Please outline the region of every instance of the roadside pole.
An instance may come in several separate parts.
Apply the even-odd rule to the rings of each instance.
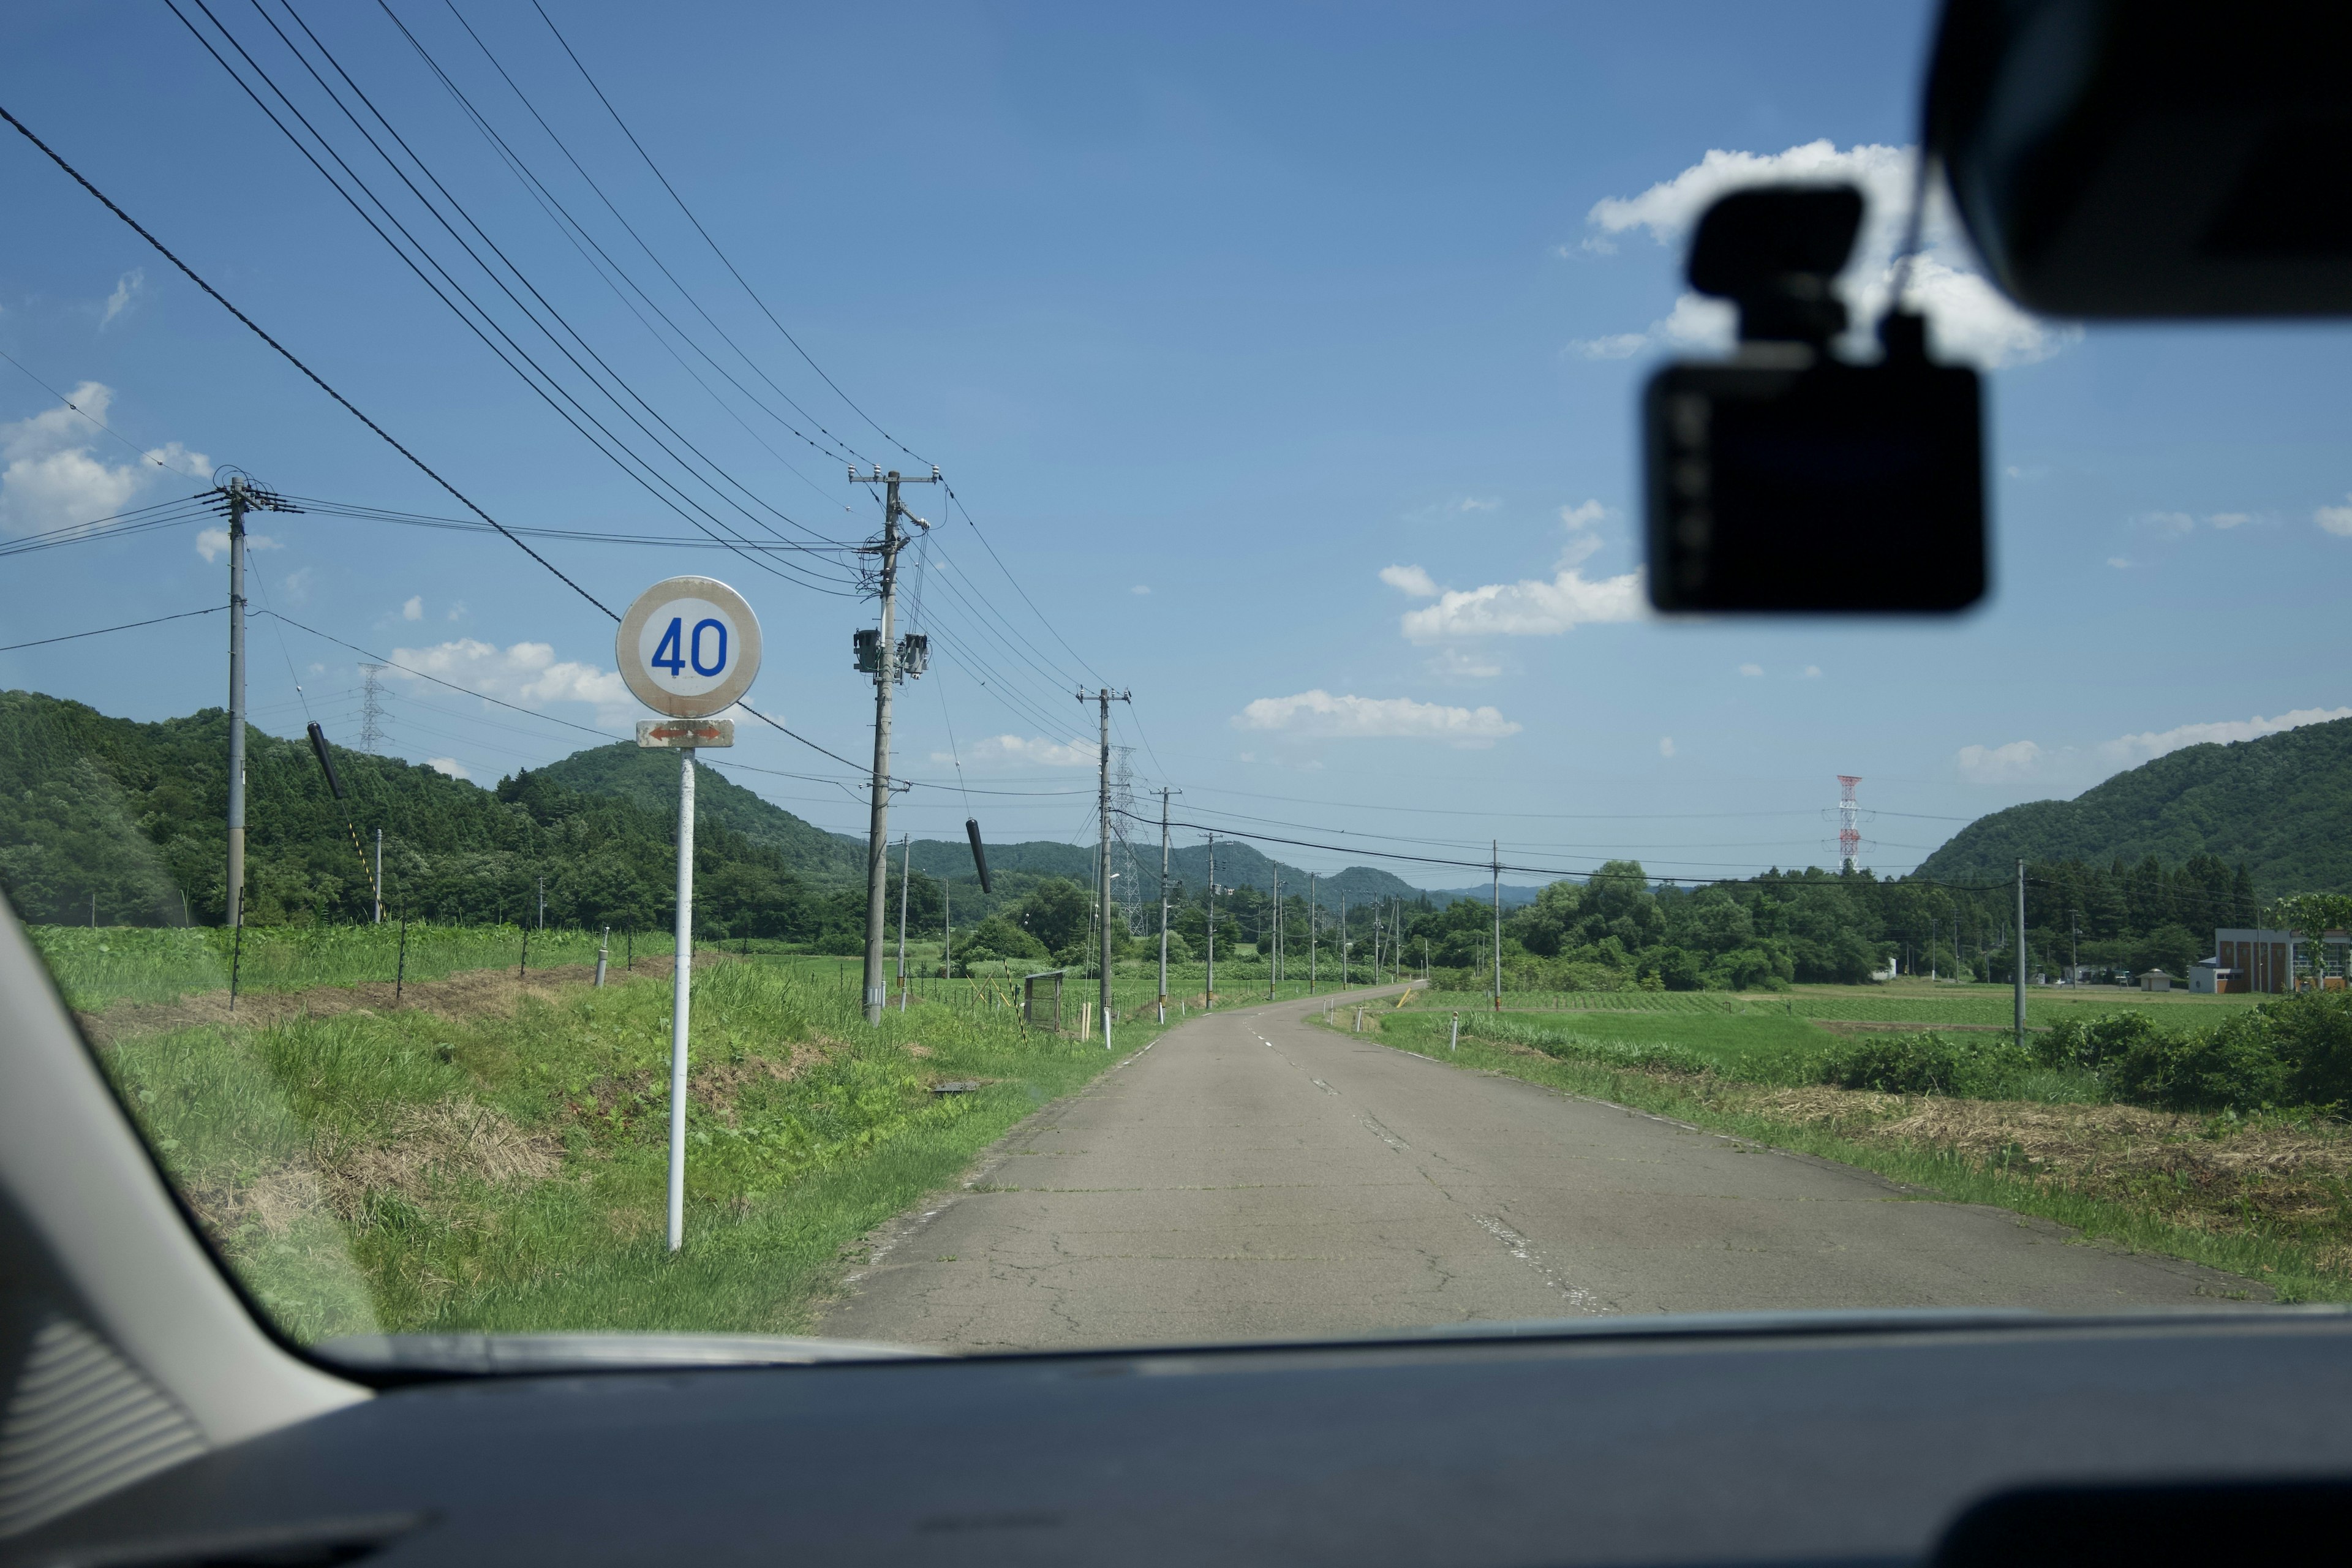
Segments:
[[[2027,1024],[2026,973],[2027,954],[2025,911],[2026,862],[2021,858],[2016,863],[2015,897],[2015,969],[2013,993],[2014,1028],[2016,1043],[2021,1049],[2026,1044]]]
[[[1169,799],[1172,791],[1164,785],[1159,792],[1162,796],[1162,863],[1160,874],[1160,921],[1158,996],[1158,1023],[1164,1025],[1168,995],[1169,871],[1170,868]]]
[[[1494,972],[1493,1011],[1500,1013],[1503,984],[1501,972],[1499,879],[1499,846],[1496,840],[1493,846],[1493,952]]]
[[[851,482],[885,485],[883,534],[864,552],[880,556],[877,592],[881,605],[878,631],[856,633],[858,669],[871,672],[876,685],[876,715],[870,789],[866,936],[863,972],[863,1014],[868,1025],[878,1025],[887,998],[883,969],[887,911],[887,840],[889,795],[897,786],[890,777],[893,692],[899,680],[921,675],[927,661],[927,641],[919,637],[899,637],[895,626],[898,557],[910,538],[898,526],[903,518],[927,532],[931,525],[902,506],[901,485],[941,482],[936,466],[928,477],[885,473],[877,466],[870,475],[848,468]]]
[[[373,880],[374,897],[373,923],[382,924],[383,917],[382,890],[383,885],[383,829],[379,826],[375,831],[374,875]]]
[[[667,1249],[674,1253],[681,1247],[682,1241],[692,949],[692,908],[695,764],[693,746],[680,748],[681,766],[677,840],[677,895],[674,931],[673,992],[667,1189]]]
[[[711,718],[746,695],[760,668],[761,629],[751,606],[730,586],[705,576],[681,576],[666,580],[641,593],[622,618],[615,643],[616,665],[631,693],[666,718],[636,722],[639,747],[677,750],[680,755],[674,942],[667,1243],[673,1254],[682,1246],[693,952],[693,896],[696,750],[733,745],[733,721]]]
[[[1315,889],[1316,874],[1310,871],[1308,920],[1310,942],[1310,965],[1309,995],[1315,994],[1317,990],[1318,921],[1318,910]]]
[[[1206,900],[1207,921],[1205,928],[1206,942],[1206,966],[1204,988],[1204,1011],[1213,1011],[1214,984],[1213,978],[1216,889],[1213,849],[1214,842],[1213,834],[1208,839],[1208,881]]]

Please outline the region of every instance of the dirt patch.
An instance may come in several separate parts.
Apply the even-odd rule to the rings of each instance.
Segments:
[[[401,1115],[392,1142],[330,1152],[320,1163],[328,1197],[347,1218],[357,1217],[371,1193],[389,1190],[414,1200],[424,1199],[437,1182],[468,1178],[497,1185],[530,1185],[555,1175],[562,1167],[562,1143],[550,1132],[526,1132],[502,1112],[466,1099],[452,1102],[413,1108]]]
[[[203,1026],[270,1026],[302,1018],[335,1016],[352,1012],[386,1013],[400,1008],[419,1009],[455,1018],[512,1016],[525,998],[548,1000],[593,982],[593,964],[534,969],[520,976],[506,969],[470,971],[437,980],[406,982],[396,1005],[392,983],[316,987],[297,992],[250,992],[241,994],[232,1014],[226,992],[203,993],[166,1003],[119,1004],[98,1013],[77,1013],[77,1018],[88,1037],[101,1047],[130,1037]],[[610,985],[669,978],[673,967],[668,957],[648,957],[633,971],[614,969],[607,974]],[[697,953],[697,969],[735,960],[730,954]]]
[[[692,1100],[732,1126],[737,1119],[736,1101],[746,1089],[759,1085],[789,1082],[840,1048],[838,1042],[822,1038],[793,1045],[784,1059],[750,1054],[739,1061],[712,1062],[690,1068],[688,1090]]]

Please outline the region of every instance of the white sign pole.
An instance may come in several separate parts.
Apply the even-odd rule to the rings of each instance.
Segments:
[[[677,897],[674,940],[672,1043],[667,1196],[667,1248],[674,1253],[682,1246],[689,1065],[694,829],[695,750],[733,745],[732,721],[709,718],[742,699],[757,674],[761,652],[760,627],[747,602],[728,585],[706,577],[688,576],[667,579],[640,595],[624,616],[616,638],[616,665],[631,691],[665,719],[637,723],[639,745],[680,751]]]
[[[690,976],[692,955],[692,918],[695,755],[692,746],[680,749],[681,764],[677,841],[677,879],[675,934],[674,985],[667,1204],[667,1248],[677,1252],[682,1242],[688,1089]]]

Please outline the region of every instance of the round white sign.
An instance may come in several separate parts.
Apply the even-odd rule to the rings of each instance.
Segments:
[[[727,709],[746,694],[758,672],[761,653],[760,627],[751,606],[733,588],[714,579],[688,575],[667,579],[641,593],[624,615],[616,638],[616,664],[628,689],[648,707],[669,718],[705,718]]]

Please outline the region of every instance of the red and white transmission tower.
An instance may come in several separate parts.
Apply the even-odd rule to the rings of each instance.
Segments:
[[[1841,871],[1858,872],[1861,838],[1859,828],[1859,807],[1855,798],[1855,787],[1861,780],[1859,776],[1836,775],[1842,787],[1838,809],[1840,817],[1839,849]]]

